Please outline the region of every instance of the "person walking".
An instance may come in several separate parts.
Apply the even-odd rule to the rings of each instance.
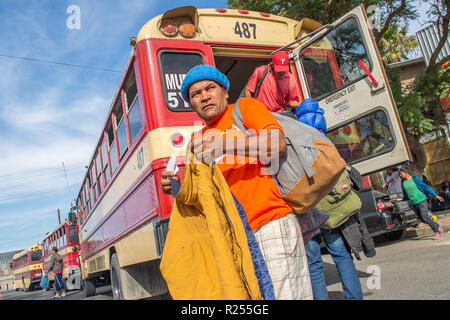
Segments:
[[[401,184],[402,181],[398,173],[398,167],[395,167],[391,169],[387,169],[391,172],[390,173],[386,180],[386,183],[388,187],[388,192],[391,194],[400,194],[400,192],[403,196],[403,192]]]
[[[413,209],[422,221],[430,226],[434,233],[433,240],[442,240],[443,228],[442,223],[434,221],[428,214],[428,200],[430,197],[434,197],[443,203],[443,199],[441,196],[437,195],[435,191],[421,180],[418,176],[412,174],[410,168],[407,166],[402,166],[399,170],[399,175],[402,180],[402,188],[404,196],[404,200],[409,200]]]
[[[56,293],[54,297],[57,298],[65,297],[66,295],[64,287],[63,278],[62,280],[63,264],[63,258],[58,254],[58,250],[57,247],[53,247],[51,251],[52,255],[51,256],[48,272],[53,271],[54,277],[55,289]]]
[[[279,112],[290,111],[291,108],[296,108],[300,103],[295,79],[289,71],[289,57],[287,53],[283,51],[277,51],[272,57],[272,62],[266,65],[257,67],[249,80],[245,92],[245,97],[252,97],[260,101],[272,112]]]
[[[355,191],[362,189],[362,179],[360,173],[355,169],[348,166],[348,170],[344,172],[333,190],[318,203],[315,207],[331,215],[329,219],[312,237],[305,247],[307,255],[314,300],[325,300],[329,299],[323,268],[323,262],[321,254],[321,245],[322,239],[336,266],[341,281],[345,299],[350,300],[363,300],[363,294],[358,274],[350,250],[354,253],[358,260],[362,260],[358,252],[363,251],[367,257],[373,257],[376,253],[374,243],[360,214],[361,202]],[[327,130],[326,121],[323,115],[324,111],[314,99],[304,100],[296,110],[297,120],[313,127],[325,134]]]
[[[211,65],[200,65],[191,69],[185,77],[181,89],[183,98],[190,103],[199,117],[205,121],[206,126],[192,137],[191,146],[196,158],[206,163],[211,163],[216,160],[216,164],[221,171],[231,191],[243,208],[262,254],[272,281],[276,299],[290,300],[313,299],[306,255],[300,225],[294,212],[282,197],[271,175],[262,174],[266,166],[260,161],[255,161],[251,159],[260,159],[260,152],[264,152],[265,157],[282,157],[287,153],[283,130],[275,118],[261,102],[252,98],[244,98],[239,101],[239,107],[247,127],[255,130],[257,135],[249,137],[236,128],[232,113],[234,105],[228,103],[229,82],[225,75]],[[171,193],[170,177],[174,177],[173,172],[166,171],[162,173],[161,186],[165,192]],[[241,143],[227,144],[226,139],[241,139]],[[262,141],[266,142],[263,151],[260,150]],[[208,137],[208,133],[213,135]]]

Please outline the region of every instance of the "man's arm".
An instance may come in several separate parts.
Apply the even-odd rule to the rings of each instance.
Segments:
[[[196,157],[206,163],[212,163],[213,160],[227,154],[243,156],[260,159],[265,163],[270,161],[275,158],[280,158],[286,155],[287,151],[287,147],[285,141],[283,131],[275,129],[261,130],[259,135],[240,137],[225,137],[217,135],[208,135],[208,131],[202,136],[193,137],[192,151],[195,153]]]

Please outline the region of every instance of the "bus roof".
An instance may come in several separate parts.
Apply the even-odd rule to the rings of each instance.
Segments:
[[[30,251],[36,250],[40,250],[41,248],[41,244],[39,243],[37,243],[23,250],[18,253],[17,253],[13,256],[12,260],[16,260],[27,254]]]
[[[186,20],[194,24],[197,32],[189,39],[206,42],[233,43],[260,45],[283,46],[323,26],[318,22],[309,18],[305,18],[299,21],[284,17],[275,15],[252,11],[232,9],[198,9],[192,6],[187,6],[173,9],[155,17],[148,21],[140,30],[136,39],[136,43],[146,39],[154,38],[173,39],[186,39],[180,33],[170,36],[165,35],[160,29],[161,23],[169,19],[177,25]],[[243,29],[250,27],[247,32]],[[247,24],[247,27],[243,26],[243,23]]]

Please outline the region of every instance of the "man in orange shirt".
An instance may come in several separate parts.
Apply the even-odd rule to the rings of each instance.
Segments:
[[[281,196],[271,175],[266,173],[266,165],[286,155],[286,146],[282,129],[274,117],[261,102],[252,98],[244,98],[239,101],[239,107],[243,117],[244,125],[256,134],[249,137],[239,130],[233,119],[232,112],[234,105],[228,105],[228,96],[229,82],[225,75],[212,66],[201,65],[191,69],[186,76],[181,88],[183,98],[191,103],[193,110],[205,121],[206,126],[192,137],[191,147],[197,159],[206,163],[216,162],[227,182],[231,191],[244,209],[247,215],[249,224],[253,231],[266,263],[274,288],[276,299],[312,299],[312,291],[302,233],[297,218],[292,209]],[[169,177],[174,173],[165,171],[161,182],[164,192],[171,192]]]

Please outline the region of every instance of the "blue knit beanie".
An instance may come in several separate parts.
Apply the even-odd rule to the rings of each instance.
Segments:
[[[230,84],[228,78],[216,68],[210,65],[199,65],[192,68],[187,74],[182,83],[181,88],[181,92],[182,96],[185,101],[190,102],[189,95],[189,87],[193,84],[200,81],[205,80],[211,80],[216,82],[227,89],[228,92]]]

